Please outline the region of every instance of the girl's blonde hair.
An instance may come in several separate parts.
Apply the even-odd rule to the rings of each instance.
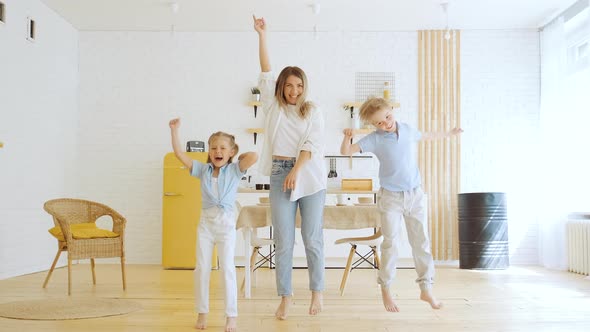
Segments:
[[[283,93],[284,87],[289,76],[294,76],[302,80],[303,84],[303,92],[298,98],[296,105],[295,105],[299,115],[302,118],[306,118],[310,114],[311,110],[314,106],[312,102],[306,101],[308,88],[308,83],[306,75],[303,70],[298,67],[294,66],[288,66],[283,69],[280,73],[277,79],[275,89],[275,96],[279,103],[279,105],[285,109],[287,109],[288,103],[285,98]]]
[[[233,135],[223,132],[219,131],[214,133],[209,137],[208,141],[208,145],[210,146],[212,141],[213,140],[220,137],[229,139],[231,148],[235,151],[234,156],[238,154],[239,148],[235,141],[235,137]],[[209,155],[208,156],[207,163],[211,163],[212,161]],[[228,163],[232,163],[233,155],[231,158],[230,156]]]
[[[387,100],[383,98],[375,97],[369,97],[362,105],[360,109],[359,116],[361,120],[366,122],[370,120],[373,114],[383,109],[392,109],[393,107],[391,103]]]

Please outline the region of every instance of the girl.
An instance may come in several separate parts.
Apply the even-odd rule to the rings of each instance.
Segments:
[[[196,252],[197,265],[194,272],[195,292],[195,305],[198,316],[196,329],[205,329],[207,324],[209,284],[213,246],[217,243],[220,266],[222,271],[225,290],[225,309],[226,319],[225,332],[236,332],[237,304],[237,289],[234,257],[236,234],[235,223],[236,219],[234,208],[239,181],[249,167],[257,161],[257,154],[253,152],[248,152],[238,156],[238,163],[232,163],[232,159],[239,152],[234,136],[221,132],[217,132],[210,136],[208,143],[209,147],[209,152],[207,165],[192,159],[182,150],[178,137],[178,129],[180,125],[180,119],[174,119],[169,122],[171,130],[172,145],[175,155],[189,170],[191,175],[201,180],[202,203],[203,207],[197,235],[198,239],[198,246]]]
[[[258,86],[261,92],[261,99],[265,116],[265,135],[260,168],[263,175],[270,175],[270,203],[276,250],[276,279],[278,295],[281,296],[281,302],[275,314],[278,319],[286,319],[292,300],[292,270],[296,211],[299,206],[301,217],[301,232],[305,248],[310,282],[309,287],[312,293],[311,304],[309,310],[310,315],[317,315],[322,309],[322,291],[324,287],[323,218],[327,177],[324,162],[324,122],[322,114],[306,99],[308,86],[305,73],[299,67],[285,67],[276,80],[272,74],[266,44],[266,25],[263,18],[258,19],[254,16],[254,28],[259,36],[259,53],[261,72]]]

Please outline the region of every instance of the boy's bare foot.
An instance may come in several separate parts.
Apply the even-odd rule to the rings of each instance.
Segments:
[[[389,288],[384,286],[381,286],[381,290],[383,303],[386,310],[386,311],[391,312],[399,312],[399,310],[392,298]]]
[[[443,304],[435,298],[431,291],[432,290],[422,290],[420,295],[420,299],[430,304],[433,309],[438,309],[442,308]]]
[[[225,332],[236,332],[237,330],[237,318],[235,317],[227,317],[226,319]]]
[[[195,326],[197,330],[198,329],[202,330],[206,329],[207,325],[207,313],[199,313],[198,316],[198,318]]]
[[[287,318],[289,309],[292,303],[292,297],[290,296],[283,296],[281,300],[281,303],[277,309],[275,313],[276,318],[280,320],[284,320]]]
[[[323,299],[321,291],[312,291],[312,295],[311,302],[309,310],[309,314],[312,315],[316,315],[320,313],[322,311]]]

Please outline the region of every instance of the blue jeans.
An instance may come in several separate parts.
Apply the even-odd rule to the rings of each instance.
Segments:
[[[276,279],[278,296],[292,296],[292,280],[293,254],[296,223],[296,214],[298,205],[301,216],[301,232],[305,248],[309,277],[309,288],[313,291],[322,291],[324,287],[324,254],[323,231],[323,213],[325,202],[325,190],[301,198],[296,201],[290,201],[291,190],[283,191],[283,184],[286,177],[293,167],[295,160],[273,160],[272,171],[270,178],[270,198],[271,212],[276,254]]]

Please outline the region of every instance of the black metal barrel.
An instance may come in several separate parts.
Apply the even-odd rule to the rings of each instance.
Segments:
[[[463,193],[458,195],[459,240],[460,244],[460,269],[505,269],[509,267],[509,254],[506,197],[505,193],[493,192],[485,192],[483,193]]]

